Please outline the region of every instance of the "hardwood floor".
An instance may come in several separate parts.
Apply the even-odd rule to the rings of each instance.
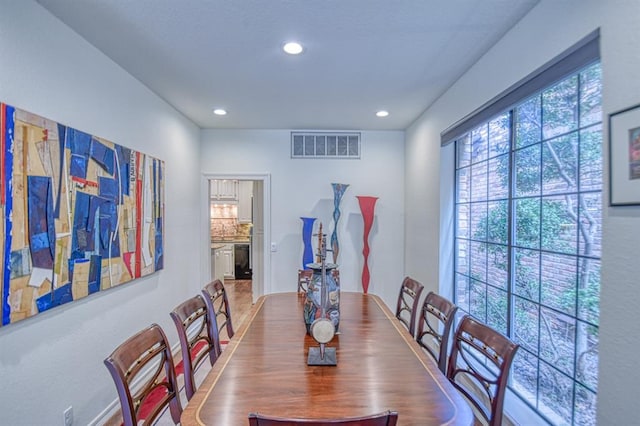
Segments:
[[[231,280],[225,279],[224,284],[231,309],[231,313],[234,330],[238,330],[244,321],[246,320],[253,303],[252,294],[252,280]],[[226,330],[220,333],[220,340],[228,340]]]

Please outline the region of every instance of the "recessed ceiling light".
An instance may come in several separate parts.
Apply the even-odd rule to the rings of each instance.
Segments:
[[[227,111],[225,109],[217,108],[218,109],[214,109],[213,112],[216,115],[223,116],[227,114]]]
[[[381,110],[377,112],[376,111],[376,116],[379,117],[387,117],[389,114],[389,112],[385,110]]]
[[[301,53],[302,53],[303,49],[302,45],[296,42],[288,42],[283,46],[283,50],[287,53],[291,55],[297,55]]]

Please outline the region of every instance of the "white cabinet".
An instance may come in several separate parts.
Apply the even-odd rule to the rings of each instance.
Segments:
[[[213,262],[214,268],[213,266],[212,280],[218,279],[224,282],[224,263],[223,261],[224,257],[222,255],[221,248],[217,248],[214,250],[212,250]]]
[[[220,179],[216,180],[210,180],[210,186],[211,200],[238,201],[238,180],[232,179]]]
[[[215,266],[214,278],[219,279],[222,281],[226,278],[229,279],[235,279],[234,244],[227,244],[215,250]]]
[[[253,181],[238,181],[238,196],[237,217],[239,223],[252,223],[252,205],[253,185]]]

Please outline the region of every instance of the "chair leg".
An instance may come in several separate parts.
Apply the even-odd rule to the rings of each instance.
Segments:
[[[171,416],[175,424],[179,424],[180,423],[181,411],[182,411],[180,403],[180,397],[178,393],[175,398],[169,403],[170,408]]]

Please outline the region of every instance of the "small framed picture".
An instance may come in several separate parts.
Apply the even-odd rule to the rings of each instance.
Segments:
[[[609,156],[610,206],[640,205],[640,104],[609,114]]]

